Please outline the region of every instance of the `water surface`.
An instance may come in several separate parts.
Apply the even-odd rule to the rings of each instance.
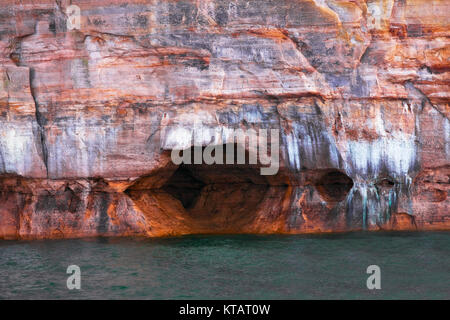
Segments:
[[[354,233],[329,235],[289,236],[257,236],[249,235],[227,236],[194,236],[158,239],[126,238],[103,238],[64,240],[26,241],[0,241],[0,299],[216,299],[450,299],[450,232],[418,233],[399,232],[395,233]],[[381,268],[381,290],[368,290],[366,286],[366,267],[375,264]],[[81,268],[81,290],[68,290],[66,286],[66,268],[74,264]]]

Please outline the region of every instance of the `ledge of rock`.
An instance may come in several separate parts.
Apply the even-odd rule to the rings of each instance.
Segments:
[[[0,10],[0,239],[66,238],[92,236],[162,236],[201,233],[278,233],[287,234],[365,230],[450,230],[450,1],[413,0],[268,0],[142,1],[138,0],[96,1],[21,1],[3,0]],[[213,140],[225,145],[227,132],[237,130],[279,129],[279,170],[275,176],[261,176],[261,164],[238,165],[173,164],[170,150],[204,147]],[[67,9],[71,4],[80,7],[80,28],[69,30]],[[206,135],[196,146],[187,139],[198,125]]]

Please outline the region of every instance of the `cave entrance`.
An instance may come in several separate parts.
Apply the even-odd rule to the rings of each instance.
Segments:
[[[238,232],[254,218],[259,206],[263,201],[269,185],[264,176],[260,175],[260,165],[237,164],[237,155],[240,147],[235,143],[234,148],[235,161],[231,164],[226,164],[225,153],[222,164],[181,164],[161,189],[168,193],[174,198],[180,201],[196,228],[200,228],[205,232],[225,232],[234,233]],[[245,150],[245,163],[249,163],[249,153]],[[225,151],[227,146],[223,145]],[[193,154],[193,147],[190,152]]]
[[[339,202],[345,199],[353,186],[353,180],[345,174],[339,171],[329,171],[322,175],[316,184],[317,189],[322,198],[326,201],[330,203],[334,203]]]
[[[134,186],[149,186],[141,180],[150,179],[155,180],[155,176],[141,178],[135,185],[130,187],[127,193],[140,208],[147,211],[155,220],[156,210],[148,205],[151,201],[142,201],[143,193],[158,199],[157,206],[164,208],[165,212],[183,221],[188,227],[190,233],[241,233],[246,232],[246,228],[255,220],[270,188],[278,187],[267,181],[266,176],[261,176],[259,164],[252,165],[248,164],[249,155],[246,151],[246,164],[226,164],[225,160],[223,164],[180,164],[162,184],[148,188],[138,188]],[[284,183],[282,189],[287,188]]]

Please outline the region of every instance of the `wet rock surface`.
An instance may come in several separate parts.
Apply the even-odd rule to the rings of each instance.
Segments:
[[[114,235],[168,236],[195,233],[295,233],[393,229],[398,230],[434,230],[450,228],[450,181],[449,34],[449,1],[412,0],[336,1],[329,0],[195,1],[47,1],[19,2],[4,0],[0,9],[0,238],[51,238]],[[173,165],[170,150],[228,143],[228,133],[237,129],[279,129],[280,167],[275,176],[260,176],[259,166]],[[68,30],[66,8],[71,4],[80,6],[80,29]],[[199,126],[205,134],[193,144],[190,137]]]

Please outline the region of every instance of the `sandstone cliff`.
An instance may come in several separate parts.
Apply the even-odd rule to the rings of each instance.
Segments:
[[[403,230],[423,230],[450,229],[450,121],[450,0],[184,0],[102,0],[98,1],[0,0],[0,238],[45,238],[105,235],[134,235],[157,236],[197,233],[295,233],[390,229]],[[204,142],[221,140],[227,130],[239,128],[274,128],[280,130],[280,170],[276,176],[260,176],[258,166],[173,165],[169,150],[188,147],[184,138],[191,133],[195,122],[211,133]],[[73,3],[80,8],[80,29],[68,30],[66,8]]]

